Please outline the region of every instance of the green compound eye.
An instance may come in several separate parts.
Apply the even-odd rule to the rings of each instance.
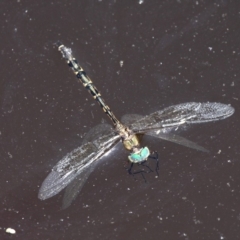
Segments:
[[[132,154],[128,156],[129,161],[133,162],[134,163],[138,163],[142,162],[146,160],[150,154],[150,152],[148,148],[149,147],[143,147],[145,148],[141,148],[138,152],[132,153]]]

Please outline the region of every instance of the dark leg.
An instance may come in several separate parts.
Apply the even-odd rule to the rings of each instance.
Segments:
[[[149,167],[151,166],[147,165],[147,161],[143,161],[143,162],[137,164],[135,163],[131,163],[131,164],[129,168],[127,168],[129,174],[133,176],[136,181],[135,175],[140,173],[143,178],[146,184],[146,182],[147,182],[145,177],[144,174],[145,173],[149,173],[154,171]],[[152,159],[156,161],[156,165],[155,169],[157,176],[159,176],[159,172],[158,174],[159,168],[158,153],[156,152],[152,152],[154,153],[147,158]],[[147,169],[145,170],[143,170],[133,171],[133,168],[135,165],[142,166],[145,168]]]
[[[129,170],[128,168],[128,173],[133,176],[136,181],[135,175],[137,174],[141,174],[141,175],[143,178],[146,184],[146,182],[147,182],[145,177],[144,174],[145,173],[147,173],[152,172],[152,171],[149,166],[145,165],[146,161],[143,162],[138,164],[131,163]],[[140,165],[145,167],[149,169],[148,171],[142,170],[137,171],[133,171],[133,166],[135,165],[139,165],[140,167]]]
[[[155,150],[155,152],[153,152],[153,154],[148,157],[148,158],[152,159],[156,161],[156,165],[155,170],[157,175],[159,176],[159,161],[158,154]]]

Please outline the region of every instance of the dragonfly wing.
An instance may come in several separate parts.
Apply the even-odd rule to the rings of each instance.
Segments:
[[[81,174],[79,174],[65,189],[62,204],[62,209],[64,209],[68,208],[75,199],[82,189],[84,185],[89,177],[89,176],[94,170],[96,166],[96,163],[92,163],[91,166],[82,170]]]
[[[178,135],[177,135],[170,133],[165,133],[159,132],[160,130],[152,132],[147,132],[146,135],[149,135],[155,137],[172,142],[194,149],[205,152],[208,152],[208,150],[201,146],[196,143],[193,142],[185,138]]]
[[[111,148],[120,140],[120,136],[116,135],[113,131],[111,134],[105,135],[95,140],[96,141],[86,143],[74,150],[68,154],[54,166],[50,174],[46,178],[43,182],[40,188],[38,196],[40,199],[44,200],[53,196],[60,192],[63,189],[74,179],[83,172],[87,171],[91,171],[91,164],[97,160]]]
[[[205,152],[208,152],[208,150],[201,146],[189,140],[178,135],[176,135],[169,132],[173,129],[171,128],[169,129],[164,129],[164,132],[160,130],[150,132],[146,132],[146,135],[148,135],[165,140],[179,144],[190,148]],[[136,114],[126,114],[121,118],[121,122],[126,125],[129,125],[135,122],[143,117],[142,115]]]
[[[189,102],[168,107],[162,110],[153,113],[133,123],[130,127],[134,132],[143,133],[149,131],[152,129],[157,129],[172,128],[180,126],[186,124],[201,123],[219,120],[224,119],[230,116],[234,113],[234,108],[229,105],[218,103],[212,103],[208,102],[204,103]]]
[[[142,118],[143,118],[143,116],[138,114],[126,114],[121,117],[121,121],[124,125],[129,126],[131,124],[132,124]]]
[[[62,209],[64,209],[68,208],[75,199],[80,192],[82,188],[92,172],[94,171],[96,164],[97,163],[93,163],[89,168],[85,168],[73,181],[69,183],[65,189],[63,197],[62,205]],[[86,144],[85,143],[94,141],[95,139],[107,134],[110,134],[112,131],[112,127],[110,124],[102,123],[94,127],[84,136],[82,144]]]
[[[92,128],[91,129],[89,132],[87,132],[83,139],[82,144],[86,144],[85,143],[94,141],[96,139],[102,137],[100,136],[111,134],[113,131],[113,129],[111,125],[106,123],[102,123],[100,124],[99,124]]]

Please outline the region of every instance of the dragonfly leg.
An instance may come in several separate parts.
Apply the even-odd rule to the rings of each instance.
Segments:
[[[154,172],[153,171],[149,165],[148,165],[147,161],[144,161],[140,163],[135,163],[131,162],[131,164],[129,168],[126,168],[130,176],[131,174],[136,181],[135,175],[140,174],[144,180],[146,184],[147,182],[144,174],[146,174],[152,172]],[[155,171],[158,177],[159,175],[159,161],[158,154],[156,151],[152,153],[148,158],[154,160],[156,162]],[[142,165],[142,167],[146,168],[146,170],[138,169],[140,170],[135,170],[133,169],[135,165],[139,166],[139,169]]]
[[[148,158],[152,159],[156,161],[156,165],[155,170],[158,177],[159,175],[159,160],[157,151],[156,151],[152,153],[153,154],[148,157]]]
[[[128,173],[133,176],[136,181],[135,175],[137,174],[141,174],[142,178],[144,179],[145,183],[147,183],[146,179],[144,175],[144,173],[146,174],[154,171],[146,164],[148,162],[146,161],[136,164],[137,163],[131,163],[129,170],[128,168]],[[145,167],[146,169],[147,167],[147,171],[145,170],[143,170],[133,171],[133,167],[136,166],[136,165]]]

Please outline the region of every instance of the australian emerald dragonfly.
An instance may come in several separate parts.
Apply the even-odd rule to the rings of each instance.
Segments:
[[[171,132],[179,127],[191,124],[209,122],[224,119],[230,116],[234,113],[234,108],[226,104],[211,102],[200,103],[196,102],[189,102],[171,106],[158,111],[144,117],[133,115],[125,115],[125,121],[120,122],[113,113],[110,108],[106,105],[99,92],[90,79],[73,56],[71,49],[58,42],[58,48],[62,55],[66,60],[68,65],[73,71],[77,78],[90,93],[110,119],[114,127],[113,129],[106,123],[92,129],[85,139],[81,146],[75,149],[64,157],[56,164],[43,182],[40,188],[38,197],[43,200],[52,197],[68,186],[74,179],[78,179],[78,189],[81,189],[90,174],[94,169],[95,164],[104,154],[110,150],[121,140],[124,146],[130,153],[128,157],[129,161],[133,164],[140,164],[146,161],[150,155],[150,149],[146,146],[140,147],[139,136],[144,134],[176,143],[205,152],[206,149],[190,141]]]

